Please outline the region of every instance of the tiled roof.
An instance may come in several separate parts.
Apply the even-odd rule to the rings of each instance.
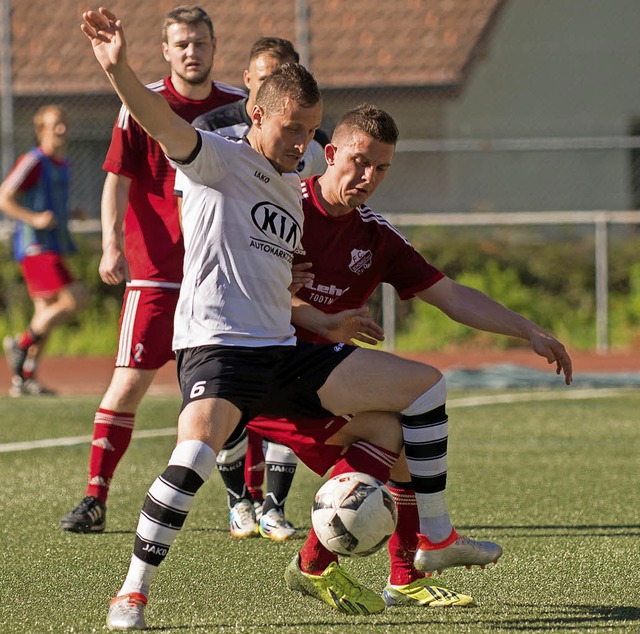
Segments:
[[[473,60],[477,58],[506,0],[313,0],[308,0],[310,67],[323,88],[355,88],[395,86],[456,87],[463,83]],[[79,28],[82,11],[93,6],[75,0],[10,0],[11,7],[13,82],[15,95],[102,92],[110,90],[107,81],[90,52],[88,42]],[[296,41],[296,0],[215,2],[204,0],[199,4],[213,17],[218,43],[214,72],[215,78],[239,86],[251,42],[263,35],[276,35]],[[162,17],[180,1],[150,0],[143,2],[115,0],[106,4],[123,20],[127,37],[130,63],[146,83],[166,74],[167,67],[160,50]]]

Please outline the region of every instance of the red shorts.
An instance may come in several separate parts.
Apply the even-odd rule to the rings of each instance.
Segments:
[[[176,359],[172,348],[174,314],[179,294],[179,289],[133,287],[126,287],[120,319],[120,327],[118,349],[115,366],[154,370],[160,368],[168,361]]]
[[[258,416],[247,424],[247,429],[254,431],[268,440],[289,447],[302,462],[320,476],[324,475],[336,462],[345,449],[343,446],[326,444],[326,440],[338,431],[348,422],[347,418],[336,416],[323,419],[303,418],[297,418],[293,420],[282,418],[275,419]]]
[[[48,298],[54,296],[63,288],[74,282],[73,276],[67,267],[61,255],[54,252],[46,252],[25,257],[20,264],[23,276],[25,280],[29,294],[32,299]]]

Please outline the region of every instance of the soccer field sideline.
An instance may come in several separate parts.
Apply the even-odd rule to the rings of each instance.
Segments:
[[[523,402],[554,400],[577,400],[603,398],[620,395],[629,392],[631,388],[605,388],[601,389],[583,389],[568,391],[562,391],[558,389],[509,393],[457,398],[450,399],[447,404],[447,409],[465,408],[485,405],[508,404]],[[7,443],[0,444],[0,453],[16,452],[47,448],[81,445],[90,443],[92,439],[91,435],[74,436]],[[170,436],[176,433],[176,427],[134,431],[134,438],[139,439]]]

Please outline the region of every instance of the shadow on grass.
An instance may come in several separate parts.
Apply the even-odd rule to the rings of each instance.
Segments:
[[[479,620],[480,624],[485,627],[507,628],[511,631],[548,630],[556,631],[566,629],[572,631],[576,631],[582,628],[611,630],[615,623],[619,624],[636,622],[640,621],[640,608],[635,606],[607,606],[563,604],[543,606],[522,604],[519,608],[527,612],[520,617],[510,615],[504,619]],[[532,611],[545,613],[533,618],[530,615]]]
[[[561,604],[541,606],[529,603],[510,607],[504,618],[496,618],[494,614],[484,619],[481,610],[448,612],[444,627],[468,625],[470,621],[466,616],[472,617],[479,631],[494,630],[523,631],[578,631],[583,628],[610,630],[617,624],[631,623],[640,621],[640,608],[633,606],[606,606]],[[406,610],[402,619],[381,618],[381,615],[376,615],[365,625],[366,618],[355,617],[352,626],[365,626],[367,631],[386,630],[390,627],[399,628],[405,627],[409,631],[414,631],[415,626],[422,624],[438,627],[430,617],[431,610],[422,613]],[[206,631],[232,630],[238,626],[236,622],[228,623],[213,622],[185,625],[169,625],[162,627],[148,627],[152,631],[185,630],[196,629]],[[298,630],[308,632],[311,626],[316,632],[326,628],[338,627],[345,624],[337,615],[336,620],[314,621],[307,620],[291,621],[281,627],[287,631]],[[253,631],[270,631],[275,627],[273,623],[256,623],[246,624],[247,629]],[[531,616],[532,613],[541,613],[540,616]],[[399,615],[394,609],[394,614]]]
[[[598,537],[612,537],[621,536],[636,537],[640,536],[640,524],[600,525],[550,525],[478,525],[456,526],[459,531],[516,531],[509,536],[516,537],[526,537],[533,536],[538,537],[561,536]]]

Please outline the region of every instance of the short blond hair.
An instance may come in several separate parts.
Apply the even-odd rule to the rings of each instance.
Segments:
[[[40,107],[36,112],[33,118],[33,123],[35,132],[38,137],[44,124],[45,115],[51,111],[55,112],[66,121],[67,119],[67,114],[65,109],[61,106],[57,104],[48,104]]]

